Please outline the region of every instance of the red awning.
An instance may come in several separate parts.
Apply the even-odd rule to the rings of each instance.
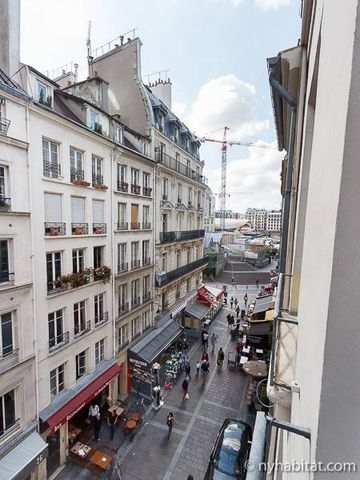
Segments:
[[[82,391],[62,407],[53,415],[46,420],[50,428],[55,432],[63,425],[67,422],[86,405],[92,401],[98,394],[108,386],[115,376],[116,377],[120,372],[120,366],[116,363],[103,373],[91,383],[85,387]]]
[[[210,297],[209,299],[209,294],[205,287],[201,287],[198,291],[198,293],[197,300],[201,303],[208,304],[206,305],[212,306],[212,302]]]

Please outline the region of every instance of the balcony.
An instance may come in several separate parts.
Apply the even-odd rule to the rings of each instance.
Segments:
[[[122,230],[120,231],[128,230],[128,223],[126,222],[118,222],[117,225],[117,230]]]
[[[72,223],[71,226],[72,231],[72,235],[87,235],[88,233],[88,224],[86,223]]]
[[[66,235],[66,224],[63,222],[44,222],[45,231],[45,235],[48,236],[61,236]]]
[[[117,353],[118,353],[122,350],[129,345],[129,340],[127,340],[123,342],[118,344]]]
[[[166,154],[158,150],[155,153],[155,160],[160,163],[166,167],[175,171],[191,179],[200,183],[204,184],[204,177],[184,164],[183,164]]]
[[[131,230],[140,230],[141,226],[140,222],[131,222],[130,225]]]
[[[186,274],[190,273],[200,267],[205,266],[208,262],[208,257],[203,257],[192,262],[186,265],[180,267],[172,271],[161,274],[156,274],[155,279],[156,287],[160,287],[168,283],[181,277]]]
[[[118,181],[117,184],[117,191],[125,193],[128,193],[128,189],[129,185],[127,182]]]
[[[140,259],[136,259],[138,260],[131,260],[131,270],[134,270],[140,268]]]
[[[119,306],[118,315],[121,316],[129,312],[129,304],[128,302],[120,303],[119,301]]]
[[[2,286],[1,284],[9,284],[13,285],[15,282],[15,277],[14,273],[10,273],[9,271],[5,270],[0,270],[0,289]]]
[[[142,299],[143,303],[145,303],[150,300],[151,300],[151,292],[149,291],[145,291],[144,293],[143,291],[143,295]]]
[[[11,122],[11,121],[3,117],[0,117],[0,135],[7,135],[8,129]]]
[[[75,185],[83,186],[87,187],[90,186],[90,183],[85,181],[84,178],[84,170],[80,169],[71,168],[70,171],[70,181]]]
[[[10,211],[11,205],[11,198],[0,195],[0,212],[6,212]]]
[[[60,348],[69,343],[69,332],[67,331],[63,333],[62,333],[57,336],[50,339],[49,340],[49,351],[53,351]]]
[[[141,303],[140,301],[140,297],[135,297],[131,299],[131,308],[133,309],[139,307]]]
[[[57,178],[61,177],[61,167],[59,163],[57,162],[43,161],[43,176],[53,178]]]
[[[95,185],[103,185],[103,175],[92,175],[92,183],[93,187]]]
[[[80,322],[79,325],[75,325],[74,328],[74,336],[77,337],[83,335],[91,330],[91,322],[89,321],[83,321],[85,322]]]
[[[140,194],[141,190],[141,189],[140,185],[132,184],[131,185],[131,193],[138,195]]]
[[[108,316],[108,312],[104,312],[94,317],[94,321],[95,327],[96,327],[101,324],[103,324],[107,322],[109,317]]]
[[[93,234],[106,234],[107,232],[107,227],[106,223],[93,223]]]
[[[143,259],[142,265],[144,266],[148,266],[151,265],[151,259],[150,257],[146,257],[144,258]]]
[[[142,229],[145,230],[150,230],[151,228],[151,223],[149,222],[143,222],[142,225]]]
[[[128,271],[128,263],[126,262],[127,263],[122,263],[118,264],[118,266],[117,273],[120,274],[124,273]]]
[[[205,230],[189,230],[185,231],[180,231],[164,232],[160,232],[160,243],[168,243],[172,242],[190,240],[192,239],[203,238],[205,234]]]
[[[147,187],[143,187],[143,194],[144,196],[151,197],[152,189],[153,188]]]

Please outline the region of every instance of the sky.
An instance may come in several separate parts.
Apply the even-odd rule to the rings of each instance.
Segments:
[[[167,70],[172,82],[173,110],[197,136],[221,140],[224,127],[229,127],[228,139],[259,144],[267,148],[233,146],[228,148],[226,208],[242,213],[249,207],[276,209],[281,207],[280,186],[280,167],[284,152],[277,152],[266,63],[266,58],[274,56],[280,51],[297,45],[300,32],[300,0],[101,0],[21,0],[21,60],[44,72],[51,71],[71,62],[79,63],[82,75],[86,74],[86,43],[89,21],[91,21],[91,40],[93,49],[104,44],[135,28],[143,44],[141,63],[143,77],[151,73]],[[221,164],[221,145],[216,143],[203,143],[200,156],[205,163],[204,173],[214,194],[220,193]],[[157,79],[155,74],[150,79]]]

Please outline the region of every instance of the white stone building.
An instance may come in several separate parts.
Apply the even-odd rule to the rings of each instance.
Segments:
[[[250,222],[253,229],[257,231],[264,231],[266,228],[267,214],[267,210],[263,209],[252,208],[248,208],[246,212],[246,219]]]
[[[207,187],[204,194],[204,228],[205,232],[214,232],[215,230],[215,196],[211,190],[208,186]]]
[[[275,211],[271,210],[273,211],[268,211],[266,217],[266,228],[265,228],[267,232],[280,232],[281,230],[281,222],[282,216],[281,211]]]

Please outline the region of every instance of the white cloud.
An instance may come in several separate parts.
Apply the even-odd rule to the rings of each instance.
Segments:
[[[292,0],[254,0],[255,5],[262,9],[266,11],[273,10],[290,5],[292,2]]]
[[[186,104],[178,102],[173,102],[172,105],[172,110],[179,118],[183,117],[184,114],[186,110]]]
[[[268,120],[258,120],[255,113],[256,99],[256,93],[255,86],[239,79],[233,73],[212,79],[202,86],[195,101],[192,106],[189,113],[186,118],[187,123],[198,135],[202,136],[227,125],[231,130],[228,137],[239,139],[268,128],[269,124]]]

